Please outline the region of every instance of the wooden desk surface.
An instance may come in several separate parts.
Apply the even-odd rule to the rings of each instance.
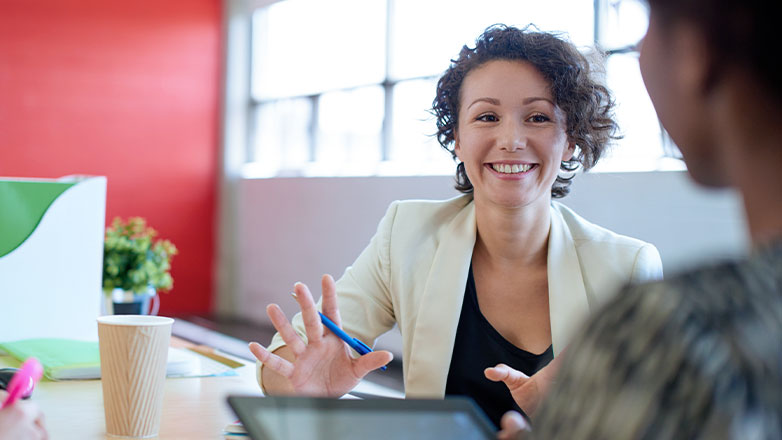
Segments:
[[[223,428],[236,419],[226,401],[228,394],[262,395],[255,378],[255,365],[250,363],[236,369],[238,376],[191,378],[167,378],[165,385],[163,409],[159,439],[223,439]],[[101,382],[97,380],[61,381],[57,382],[43,379],[37,386],[32,398],[45,414],[45,422],[51,439],[74,439],[87,440],[113,438],[106,435]],[[5,359],[16,362],[4,355]]]

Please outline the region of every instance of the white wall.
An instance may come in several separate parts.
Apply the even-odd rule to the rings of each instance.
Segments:
[[[289,316],[298,310],[288,294],[296,281],[306,282],[317,297],[320,293],[319,277],[325,272],[339,277],[368,243],[388,205],[392,200],[415,198],[442,199],[457,195],[451,176],[428,177],[285,178],[240,180],[238,188],[238,267],[234,268],[238,278],[237,294],[230,314],[268,324],[265,307],[269,302],[278,302]],[[571,195],[561,200],[587,219],[615,231],[651,242],[660,250],[667,275],[679,271],[696,261],[718,258],[743,252],[747,242],[740,202],[733,192],[704,190],[693,185],[684,172],[655,172],[651,173],[599,173],[576,176]]]

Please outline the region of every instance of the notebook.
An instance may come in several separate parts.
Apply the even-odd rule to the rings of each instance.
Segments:
[[[99,346],[97,341],[84,341],[68,339],[48,338],[37,338],[4,343],[0,343],[0,348],[16,359],[21,361],[31,357],[36,357],[44,367],[44,373],[47,378],[54,380],[81,379],[100,379],[100,361]],[[167,377],[185,377],[227,375],[235,375],[232,369],[200,355],[178,348],[169,348],[167,367]]]

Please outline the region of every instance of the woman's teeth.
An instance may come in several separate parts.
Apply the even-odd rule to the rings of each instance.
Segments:
[[[492,168],[499,173],[510,174],[522,173],[528,171],[534,165],[530,164],[523,164],[519,165],[515,164],[514,165],[504,164],[493,164]]]

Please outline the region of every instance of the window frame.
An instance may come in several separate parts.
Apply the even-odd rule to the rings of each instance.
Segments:
[[[317,93],[262,99],[255,97],[252,92],[252,84],[249,85],[247,112],[247,135],[244,144],[244,164],[252,168],[252,163],[258,161],[256,144],[257,116],[262,106],[285,100],[306,99],[310,102],[311,109],[307,135],[308,141],[308,163],[315,163],[318,150],[318,123],[321,97],[329,92],[346,92],[369,86],[382,86],[384,97],[382,127],[379,140],[380,150],[380,163],[390,161],[394,128],[393,114],[394,110],[394,89],[401,83],[424,80],[429,81],[438,79],[440,75],[424,75],[401,78],[392,78],[390,74],[391,58],[390,44],[393,39],[394,26],[392,26],[394,0],[386,0],[385,56],[385,72],[383,81],[379,83],[362,84],[346,87],[323,90]],[[594,14],[594,45],[599,48],[606,30],[605,25],[607,10],[613,2],[619,2],[624,0],[593,0]],[[660,139],[663,155],[659,159],[663,161],[669,158],[680,159],[681,154],[660,123]],[[608,64],[610,57],[638,53],[638,43],[625,46],[603,49]],[[252,60],[254,52],[252,46],[253,37],[251,24],[249,38],[250,56],[248,79],[252,83],[254,75],[252,70],[255,64]],[[267,7],[275,1],[253,1],[248,14],[251,23],[253,13],[260,7]],[[673,169],[678,170],[683,169],[683,164],[679,166],[668,161],[663,167],[658,164],[655,168],[659,170]]]

